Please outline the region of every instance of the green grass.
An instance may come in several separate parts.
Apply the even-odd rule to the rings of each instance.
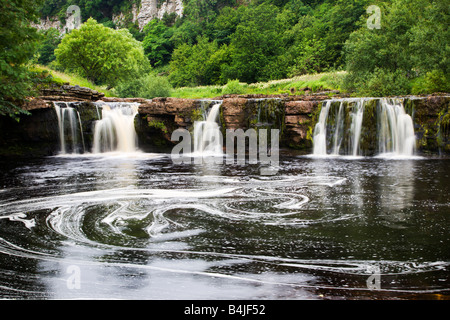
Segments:
[[[115,96],[111,90],[107,90],[107,86],[99,86],[94,84],[85,78],[74,74],[71,74],[54,70],[46,66],[37,65],[32,69],[35,71],[41,71],[39,72],[45,71],[49,72],[52,76],[55,83],[60,84],[68,83],[71,85],[77,85],[81,87],[86,87],[96,91],[104,93],[106,97],[113,97]]]
[[[219,97],[225,94],[233,94],[233,90],[238,94],[262,94],[266,95],[291,94],[291,88],[295,89],[294,94],[302,94],[305,88],[309,88],[311,92],[316,92],[324,90],[341,90],[341,83],[346,72],[330,72],[311,75],[305,75],[292,78],[251,84],[241,83],[236,83],[236,81],[230,81],[228,85],[219,85],[205,86],[176,88],[172,90],[170,96],[175,98],[198,99],[203,99]],[[99,86],[78,75],[57,71],[45,66],[36,65],[33,69],[38,72],[47,71],[53,76],[53,82],[60,84],[68,83],[71,85],[78,85],[82,87],[86,87],[104,93],[106,97],[115,97],[114,90],[107,90],[106,86]]]
[[[346,72],[330,72],[311,75],[305,75],[296,77],[289,79],[276,80],[265,82],[251,84],[241,83],[239,87],[239,94],[263,94],[267,95],[286,94],[291,94],[291,88],[295,88],[296,92],[295,94],[301,94],[304,88],[309,88],[311,92],[316,92],[324,90],[341,90],[341,84]],[[189,98],[193,99],[210,98],[221,96],[225,92],[230,93],[229,90],[223,90],[226,86],[219,86],[214,86],[184,87],[174,89],[171,95],[172,97],[181,98]]]

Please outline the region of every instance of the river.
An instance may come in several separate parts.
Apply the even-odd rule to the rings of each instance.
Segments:
[[[450,214],[450,159],[438,158],[384,159],[373,157],[340,157],[318,158],[282,153],[278,173],[273,176],[260,176],[258,165],[194,164],[175,165],[167,154],[138,153],[128,154],[115,153],[60,156],[13,161],[5,159],[0,161],[0,298],[13,299],[326,299],[439,299],[450,295]]]

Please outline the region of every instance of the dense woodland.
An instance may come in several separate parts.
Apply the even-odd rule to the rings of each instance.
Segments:
[[[172,14],[153,20],[142,30],[132,21],[131,8],[133,2],[139,6],[139,0],[62,0],[18,1],[0,0],[2,8],[0,12],[1,78],[0,89],[2,93],[0,113],[17,113],[14,101],[22,99],[29,94],[36,76],[29,72],[33,64],[47,65],[56,70],[75,73],[97,84],[105,84],[120,96],[140,96],[149,97],[167,94],[169,88],[176,87],[226,84],[236,80],[247,83],[261,82],[329,71],[347,71],[339,88],[360,95],[382,96],[439,92],[449,92],[449,70],[450,62],[449,5],[447,0],[248,0],[185,0],[183,18]],[[65,23],[67,9],[72,3],[81,7],[82,27],[63,36],[55,29],[38,32],[28,24],[40,18],[57,17]],[[118,26],[113,23],[112,16],[120,12],[125,13],[127,24]],[[372,5],[378,6],[380,15],[378,21],[373,11],[366,10]],[[374,28],[368,24],[378,23]]]

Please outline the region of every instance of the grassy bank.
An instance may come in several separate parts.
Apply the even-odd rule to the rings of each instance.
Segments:
[[[33,67],[32,71],[42,72],[45,71],[49,72],[53,78],[53,82],[59,84],[69,83],[71,85],[77,85],[81,87],[85,87],[104,93],[106,97],[111,97],[115,96],[113,90],[108,90],[106,86],[99,86],[94,84],[85,78],[74,74],[71,74],[54,70],[46,66],[37,65]]]
[[[175,98],[204,99],[217,97],[226,94],[262,94],[266,95],[287,94],[293,93],[298,94],[302,94],[306,90],[313,92],[324,90],[341,90],[341,84],[346,72],[330,72],[311,75],[305,75],[296,77],[289,79],[276,80],[251,84],[241,83],[237,81],[230,81],[225,85],[220,85],[189,87],[175,88],[170,91],[170,96]],[[82,87],[86,87],[103,93],[108,97],[113,97],[117,95],[114,89],[108,90],[106,86],[99,86],[78,75],[57,71],[45,66],[34,66],[34,70],[39,72],[46,71],[52,75],[54,82],[59,84],[68,83],[71,85],[78,85]]]
[[[226,94],[263,94],[267,95],[284,94],[289,94],[295,92],[295,94],[302,94],[307,90],[314,92],[325,90],[341,90],[341,84],[346,72],[330,72],[311,75],[305,75],[292,78],[251,84],[241,83],[237,81],[231,81],[223,86],[210,86],[188,87],[177,88],[172,91],[171,96],[179,98],[211,98]]]

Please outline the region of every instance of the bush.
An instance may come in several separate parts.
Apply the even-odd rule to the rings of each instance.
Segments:
[[[377,69],[365,79],[368,81],[360,83],[360,92],[365,95],[370,96],[378,97],[394,95],[405,95],[410,93],[410,83],[406,76],[402,71],[398,71],[392,72],[382,69]]]
[[[120,97],[125,98],[138,97],[147,99],[151,99],[157,97],[166,97],[170,96],[172,89],[167,77],[162,77],[154,75],[146,75],[146,76],[132,80],[128,81],[124,81],[119,84],[115,89],[115,93]]]
[[[427,73],[426,76],[415,79],[412,86],[412,94],[420,94],[440,92],[450,92],[450,80],[448,75],[446,76],[442,70],[434,70]]]
[[[245,91],[245,87],[238,81],[240,80],[229,80],[222,90],[222,94],[226,95],[227,94],[243,94]]]

